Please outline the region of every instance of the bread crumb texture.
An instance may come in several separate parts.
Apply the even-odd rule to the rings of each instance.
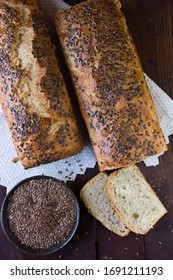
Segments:
[[[109,176],[105,173],[101,172],[100,173],[90,180],[82,189],[80,193],[80,197],[83,201],[89,213],[90,213],[98,220],[108,229],[121,236],[125,236],[128,235],[129,231],[123,224],[114,210],[111,205],[106,192],[106,181],[108,177]]]
[[[146,181],[139,169],[135,164],[126,168],[121,169],[112,173],[109,177],[106,185],[108,196],[113,207],[125,225],[132,231],[138,234],[146,234],[155,224],[167,211],[151,187]]]

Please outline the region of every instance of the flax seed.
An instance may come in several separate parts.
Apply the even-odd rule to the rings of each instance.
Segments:
[[[65,239],[69,234],[76,220],[76,211],[74,197],[70,190],[61,183],[52,179],[44,178],[38,178],[40,179],[27,181],[16,189],[9,201],[7,212],[8,221],[11,230],[16,236],[21,243],[36,249],[43,248],[47,248]]]

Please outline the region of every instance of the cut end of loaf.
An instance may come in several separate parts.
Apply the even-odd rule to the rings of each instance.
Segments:
[[[125,225],[132,231],[138,234],[146,234],[156,223],[167,211],[151,187],[146,181],[143,175],[135,164],[126,168],[121,169],[112,173],[109,177],[106,185],[107,191],[108,196],[113,207]]]
[[[95,217],[98,220],[108,229],[120,236],[126,236],[129,234],[129,230],[125,227],[112,207],[106,193],[106,183],[108,176],[105,172],[101,172],[100,173],[89,181],[82,189],[80,193],[80,197],[83,201],[89,213]]]

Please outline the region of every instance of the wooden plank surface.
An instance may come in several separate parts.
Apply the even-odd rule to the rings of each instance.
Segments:
[[[14,247],[6,238],[0,228],[0,259],[97,259],[173,259],[173,135],[170,138],[169,150],[160,159],[160,164],[155,167],[147,167],[142,163],[138,164],[140,169],[159,197],[168,210],[168,214],[164,216],[148,234],[143,236],[130,233],[128,237],[119,237],[106,229],[97,221],[88,214],[83,204],[80,200],[81,214],[79,227],[74,237],[66,247],[55,253],[47,256],[38,257],[34,257],[23,253]],[[122,5],[129,29],[133,37],[144,71],[173,99],[173,22],[172,18],[173,10],[173,0],[163,0],[122,0]],[[98,173],[98,165],[93,170],[88,169],[84,175],[78,175],[75,181],[69,183],[79,198],[79,192],[83,185],[91,178]],[[64,74],[69,87],[73,91],[68,72],[64,65]],[[2,204],[5,194],[5,188],[0,187],[0,201]],[[53,39],[57,42],[57,38]],[[55,36],[54,30],[52,33]],[[67,2],[74,3],[74,1]],[[62,58],[62,64],[64,63]]]

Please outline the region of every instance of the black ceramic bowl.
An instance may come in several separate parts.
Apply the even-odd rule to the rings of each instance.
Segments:
[[[28,253],[34,255],[45,255],[50,254],[57,251],[66,245],[72,238],[75,233],[79,223],[80,210],[78,202],[76,197],[68,185],[67,185],[63,182],[55,178],[48,176],[43,176],[39,175],[41,176],[35,176],[27,178],[21,181],[9,192],[4,200],[1,210],[1,225],[3,230],[7,237],[15,246],[19,248],[26,253]],[[63,185],[63,187],[68,189],[72,194],[72,196],[74,199],[76,211],[76,219],[74,224],[70,232],[67,237],[63,240],[47,248],[35,249],[29,246],[27,246],[21,243],[16,236],[11,230],[9,226],[9,224],[7,216],[7,209],[10,197],[12,197],[15,191],[18,187],[23,185],[24,183],[29,181],[32,180],[45,179],[43,178],[54,180],[62,185]]]

